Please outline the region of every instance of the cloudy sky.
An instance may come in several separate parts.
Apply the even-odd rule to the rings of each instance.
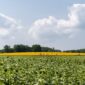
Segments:
[[[30,46],[33,44],[39,44],[43,46],[47,46],[62,50],[69,49],[76,49],[85,48],[85,0],[0,0],[0,48],[7,44],[12,46],[15,44],[26,44]]]

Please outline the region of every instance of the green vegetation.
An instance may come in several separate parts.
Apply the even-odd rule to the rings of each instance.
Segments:
[[[44,47],[39,46],[41,45],[35,44],[31,46],[31,47],[27,45],[19,44],[17,44],[12,47],[8,46],[10,45],[5,45],[3,49],[0,50],[0,52],[8,52],[6,53],[11,52],[56,52],[54,51],[59,52],[61,51],[59,50],[55,50],[54,48]]]
[[[48,47],[44,47],[38,44],[35,44],[30,47],[31,46],[20,44],[16,44],[12,47],[8,46],[10,45],[5,45],[3,49],[0,49],[0,52],[8,52],[6,53],[11,52],[61,52],[61,50],[53,48]],[[65,50],[62,52],[66,52],[79,53],[85,53],[85,48],[81,49],[71,50]]]
[[[15,56],[17,57],[0,57],[0,85],[85,85],[85,56],[72,56],[68,57],[62,56],[64,57],[60,56],[55,57],[51,56],[45,57],[46,56],[41,56],[27,57],[23,56],[25,57],[19,57]]]

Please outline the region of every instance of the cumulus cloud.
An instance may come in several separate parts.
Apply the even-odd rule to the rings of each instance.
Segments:
[[[57,19],[53,16],[49,16],[46,18],[36,20],[32,25],[28,31],[28,34],[31,35],[30,37],[35,40],[48,40],[46,41],[51,40],[52,42],[53,38],[55,41],[57,37],[62,37],[60,36],[64,37],[62,36],[73,37],[80,29],[81,31],[81,28],[82,26],[79,27],[80,23],[81,25],[82,19],[81,19],[82,17],[81,12],[82,14],[84,10],[85,12],[85,4],[73,4],[69,9],[69,11],[67,15],[67,19]],[[85,19],[85,18],[84,19],[85,15],[84,17],[83,15],[84,21]]]
[[[22,27],[19,22],[18,22],[13,18],[2,13],[0,13],[0,37],[3,37],[13,33],[15,30],[22,28]]]

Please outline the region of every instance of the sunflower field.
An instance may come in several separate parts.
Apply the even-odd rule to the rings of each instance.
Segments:
[[[71,57],[67,56],[27,56],[29,57],[25,56],[17,56],[13,57],[7,56],[2,56],[4,57],[0,57],[0,85],[85,85],[85,56],[69,56]]]

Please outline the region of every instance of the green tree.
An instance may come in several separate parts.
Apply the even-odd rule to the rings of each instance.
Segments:
[[[20,45],[14,45],[14,51],[17,52],[30,52],[31,51],[31,47],[30,47],[26,45],[18,44]]]
[[[35,52],[41,52],[41,46],[36,44],[34,45],[32,45],[32,51]]]
[[[5,45],[3,51],[6,52],[11,52],[12,50],[9,45]]]

